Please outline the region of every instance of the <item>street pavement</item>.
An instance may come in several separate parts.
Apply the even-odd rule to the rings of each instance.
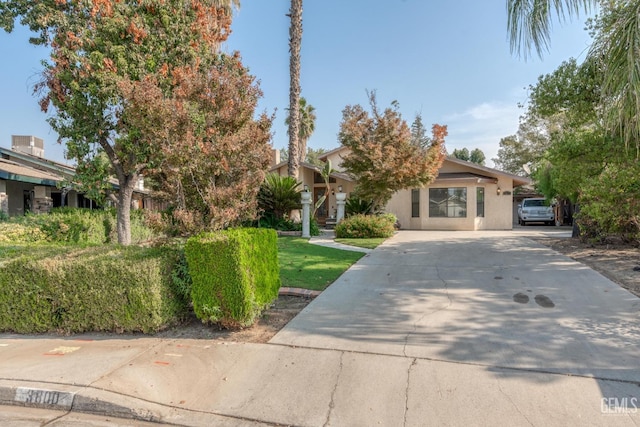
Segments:
[[[163,339],[145,337],[107,338],[88,335],[57,338],[0,334],[0,405],[31,405],[76,413],[81,412],[167,424],[194,426],[294,425],[299,426],[441,426],[495,425],[526,426],[640,425],[640,300],[598,273],[525,237],[532,234],[557,232],[532,228],[500,232],[460,232],[402,231],[365,256],[319,296],[267,344],[226,343],[203,340]]]

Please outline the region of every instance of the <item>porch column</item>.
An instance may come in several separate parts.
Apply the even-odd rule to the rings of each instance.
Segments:
[[[301,192],[302,214],[302,238],[310,238],[310,214],[311,194],[306,187],[304,191]]]
[[[2,212],[7,216],[9,215],[8,204],[8,198],[6,186],[6,181],[2,180],[4,181],[0,181],[0,212]]]
[[[342,192],[339,192],[335,194],[337,206],[336,224],[338,223],[344,218],[345,214],[346,197],[346,193]]]

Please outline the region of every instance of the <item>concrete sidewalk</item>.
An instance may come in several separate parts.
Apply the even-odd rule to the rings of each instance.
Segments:
[[[230,426],[275,425],[318,426],[532,425],[547,426],[640,425],[640,300],[586,267],[514,233],[476,233],[400,232],[361,260],[316,299],[267,344],[224,343],[216,341],[85,335],[65,338],[0,334],[0,405],[31,405],[187,426]]]

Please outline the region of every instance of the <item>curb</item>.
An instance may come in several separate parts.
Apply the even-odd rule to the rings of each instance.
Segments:
[[[22,386],[19,381],[9,380],[0,380],[0,406],[27,407],[88,414],[109,417],[116,419],[165,424],[188,427],[199,427],[213,425],[223,425],[227,427],[267,426],[276,425],[271,422],[244,418],[238,416],[195,410],[167,405],[109,391],[83,386],[77,386],[62,384],[34,383],[30,386]]]
[[[30,386],[19,385],[14,381],[10,381],[9,384],[0,384],[0,405],[30,407],[44,409],[50,409],[104,415],[125,419],[156,422],[163,418],[160,411],[147,409],[132,409],[125,401],[132,402],[136,398],[119,396],[110,392],[90,389],[83,386],[74,386],[62,384],[34,384]],[[162,406],[148,402],[138,402],[140,408],[151,406]]]
[[[314,298],[320,295],[322,291],[315,291],[306,289],[289,287],[281,287],[279,290],[279,295],[288,296],[294,296],[308,298]]]

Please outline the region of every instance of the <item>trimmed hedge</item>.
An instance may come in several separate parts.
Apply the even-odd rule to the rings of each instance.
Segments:
[[[395,231],[396,216],[392,214],[374,215],[365,215],[357,214],[344,219],[335,227],[336,238],[386,238],[392,236]]]
[[[195,315],[204,322],[218,322],[225,326],[247,326],[252,324],[266,306],[277,298],[280,283],[276,231],[271,229],[241,228],[212,233],[204,233],[190,238],[186,243],[185,252],[192,281],[191,294]]]
[[[180,293],[180,277],[172,273],[179,266],[181,250],[176,247],[149,248],[112,246],[90,247],[82,249],[60,246],[41,245],[34,247],[5,247],[0,254],[0,330],[21,333],[34,333],[51,332],[72,333],[93,331],[126,332],[155,332],[178,322],[187,313],[188,303]]]
[[[55,208],[48,214],[33,215],[33,214],[17,217],[12,217],[7,223],[0,223],[0,231],[10,230],[15,226],[15,232],[4,234],[0,238],[1,242],[21,243],[38,242],[48,242],[99,245],[117,241],[116,226],[116,215],[114,210],[92,210],[66,207],[64,208]],[[154,233],[145,223],[142,211],[132,210],[131,215],[131,235],[133,244],[154,238]]]

